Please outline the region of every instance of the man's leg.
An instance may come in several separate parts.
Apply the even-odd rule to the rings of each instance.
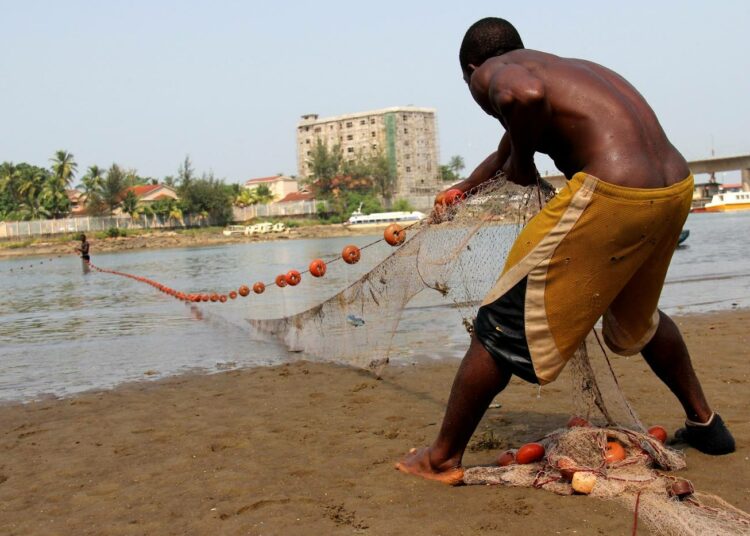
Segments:
[[[699,381],[693,369],[688,351],[679,330],[671,318],[659,310],[660,320],[659,325],[652,339],[642,350],[642,354],[650,367],[675,395],[683,407],[689,421],[687,427],[678,431],[679,437],[703,452],[714,454],[722,454],[734,451],[734,440],[718,414],[712,419],[713,413],[706,399]],[[698,424],[705,423],[704,427]]]
[[[472,435],[493,398],[507,386],[511,376],[510,372],[502,369],[476,338],[472,336],[472,341],[455,377],[443,422],[438,436],[431,446],[410,452],[396,467],[399,471],[451,484],[459,484],[463,476],[461,461],[466,447]]]

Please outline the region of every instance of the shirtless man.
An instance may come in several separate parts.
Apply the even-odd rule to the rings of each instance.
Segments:
[[[678,437],[704,453],[723,454],[735,451],[734,439],[719,415],[711,410],[696,376],[683,338],[673,321],[656,307],[666,272],[692,201],[693,179],[684,158],[668,140],[652,109],[632,85],[608,68],[584,60],[561,58],[547,53],[525,49],[515,28],[504,19],[486,18],[471,26],[463,39],[459,58],[464,78],[476,103],[506,129],[498,147],[458,188],[466,192],[502,170],[508,179],[523,186],[536,183],[535,151],[549,155],[569,182],[526,226],[511,249],[502,274],[480,307],[471,343],[456,375],[439,435],[430,447],[411,451],[395,468],[410,474],[455,485],[463,477],[462,456],[470,438],[492,399],[507,386],[512,373],[532,383],[545,384],[554,380],[599,318],[603,316],[605,342],[615,352],[626,356],[640,352],[655,373],[677,397],[687,415],[686,427],[678,430]]]

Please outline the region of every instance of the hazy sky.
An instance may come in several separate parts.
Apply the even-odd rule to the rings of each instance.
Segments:
[[[0,47],[0,161],[27,162],[46,166],[55,149],[71,150],[79,164],[79,177],[88,165],[109,166],[113,161],[147,176],[174,175],[181,160],[189,153],[198,171],[212,171],[230,182],[279,173],[296,174],[295,128],[301,114],[314,112],[326,116],[404,105],[432,107],[437,110],[441,163],[458,153],[471,168],[495,148],[503,129],[474,104],[461,77],[457,58],[460,42],[468,25],[485,16],[501,16],[515,23],[527,47],[606,64],[630,80],[651,103],[673,143],[691,160],[710,156],[712,145],[717,156],[750,153],[750,1],[531,1],[517,2],[485,1],[315,1],[66,1],[0,0],[2,43]],[[540,171],[553,170],[549,159],[538,159]]]

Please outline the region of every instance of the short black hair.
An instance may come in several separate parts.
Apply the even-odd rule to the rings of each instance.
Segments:
[[[524,48],[520,35],[514,26],[509,22],[501,18],[488,17],[475,22],[467,31],[462,41],[459,56],[462,71],[467,72],[469,64],[479,66],[487,59],[501,55],[511,51]]]

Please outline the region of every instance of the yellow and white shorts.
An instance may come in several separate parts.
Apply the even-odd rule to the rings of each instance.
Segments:
[[[489,352],[500,364],[527,381],[544,384],[554,380],[602,315],[605,342],[616,353],[627,355],[638,353],[652,338],[658,326],[659,317],[657,304],[672,255],[691,206],[693,187],[693,175],[669,187],[645,189],[614,185],[582,172],[576,174],[558,194],[524,228],[511,249],[501,276],[483,301],[475,322],[475,335]]]

